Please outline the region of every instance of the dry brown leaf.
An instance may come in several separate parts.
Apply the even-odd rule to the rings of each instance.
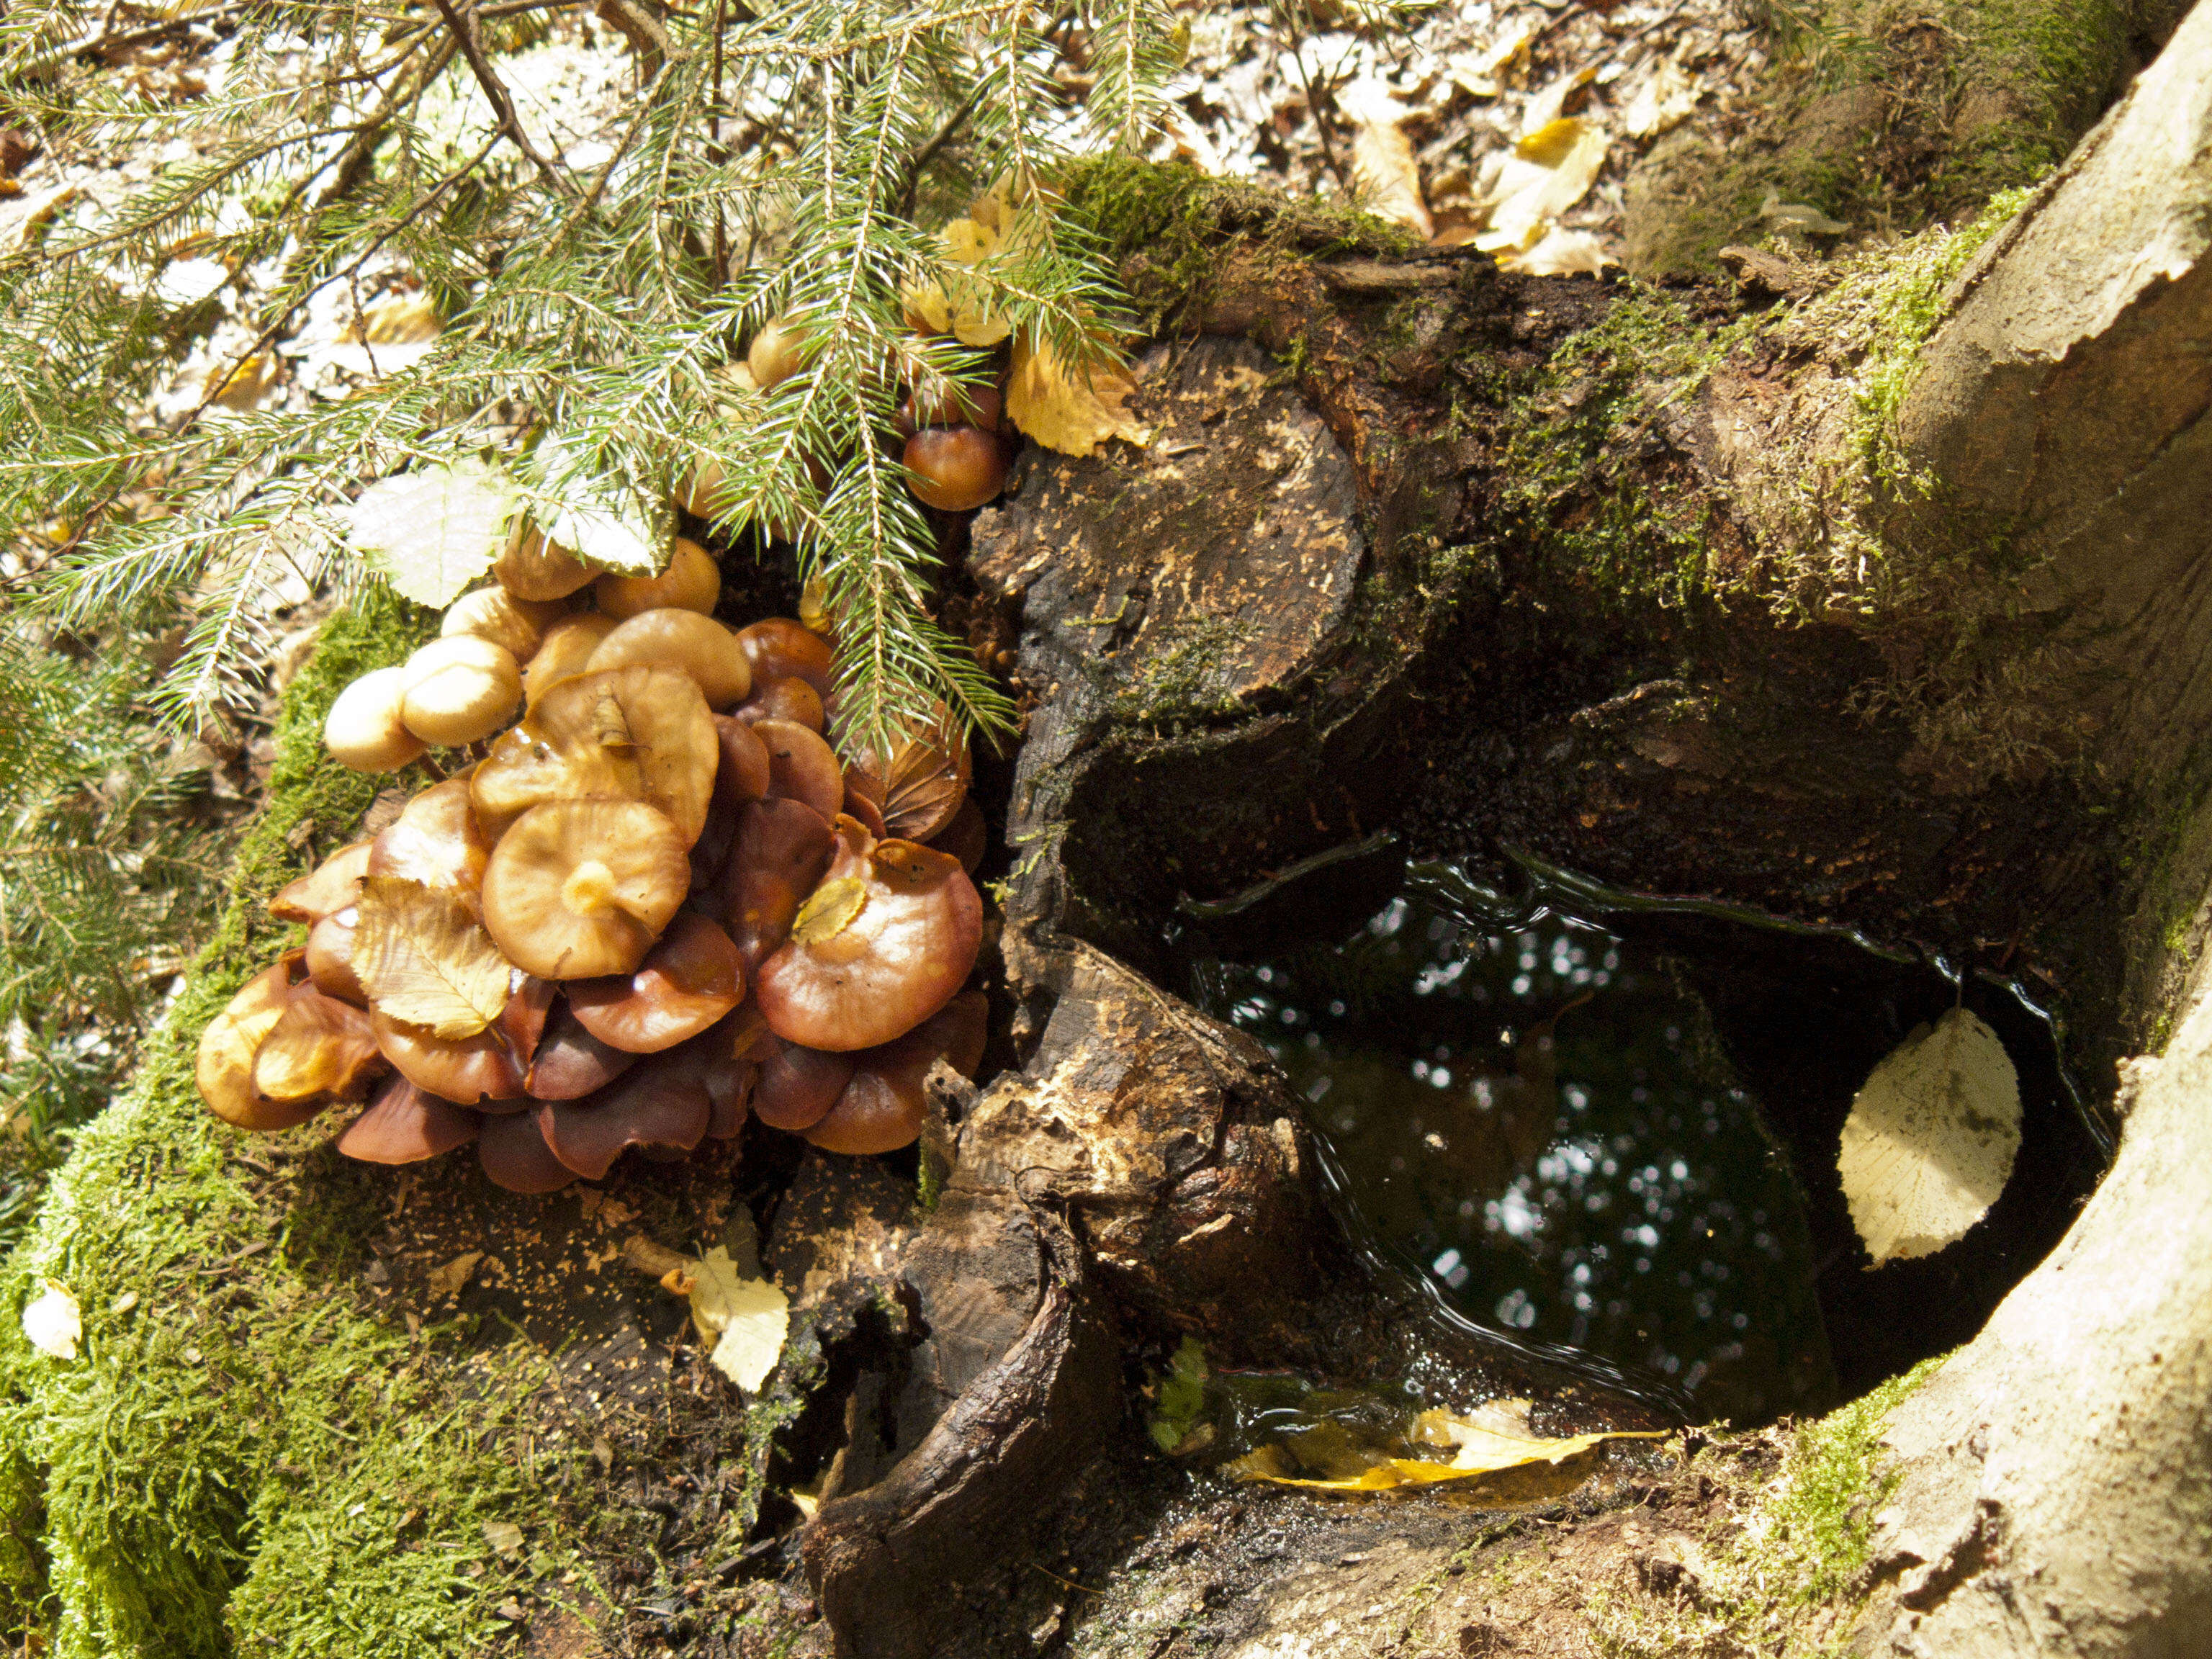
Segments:
[[[1136,385],[1124,370],[1097,368],[1080,382],[1063,366],[1048,343],[1016,343],[1005,396],[1005,410],[1023,433],[1044,447],[1073,456],[1088,456],[1103,441],[1118,436],[1141,447],[1150,441],[1151,432],[1135,422],[1125,406]]]
[[[500,1015],[509,996],[510,967],[484,930],[450,894],[400,877],[366,877],[362,882],[354,949],[355,969],[377,1011],[393,1018],[428,1028],[441,1040],[457,1041],[477,1034]]]
[[[1434,234],[1433,221],[1423,197],[1412,143],[1396,122],[1363,122],[1354,140],[1352,165],[1355,184],[1363,193],[1369,212],[1414,230],[1425,240]]]

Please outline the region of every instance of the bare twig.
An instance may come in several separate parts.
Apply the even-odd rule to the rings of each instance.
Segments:
[[[491,106],[501,133],[512,141],[558,194],[573,200],[575,193],[573,185],[537,148],[523,127],[508,90],[483,53],[473,12],[463,12],[450,0],[434,0]]]

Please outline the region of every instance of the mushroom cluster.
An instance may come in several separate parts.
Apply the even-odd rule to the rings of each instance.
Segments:
[[[391,771],[435,745],[474,744],[467,767],[416,795],[380,835],[342,849],[274,897],[270,915],[308,926],[307,939],[252,980],[207,1029],[198,1052],[198,1086],[216,1115],[246,1130],[289,1129],[334,1104],[367,1104],[337,1144],[349,1157],[385,1164],[421,1160],[472,1142],[494,1183],[532,1194],[603,1176],[626,1149],[666,1159],[738,1133],[749,1114],[835,1152],[886,1152],[915,1140],[924,1121],[923,1080],[938,1058],[971,1075],[982,1054],[986,1004],[967,985],[981,942],[982,904],[969,878],[985,848],[965,742],[949,722],[909,732],[891,754],[840,757],[825,734],[832,695],[830,642],[795,621],[774,617],[734,631],[714,617],[720,571],[706,550],[680,538],[666,570],[649,579],[599,572],[526,526],[494,568],[496,583],[455,602],[437,639],[401,666],[362,676],[333,702],[325,733],[331,755],[357,770]]]

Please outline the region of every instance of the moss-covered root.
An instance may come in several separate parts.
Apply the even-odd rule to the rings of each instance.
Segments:
[[[318,732],[330,699],[357,672],[401,658],[427,630],[423,616],[374,595],[331,623],[317,657],[285,696],[269,803],[241,848],[228,912],[154,1041],[135,1088],[85,1133],[0,1282],[10,1316],[1,1322],[0,1580],[17,1639],[43,1638],[64,1659],[184,1659],[234,1653],[410,1659],[464,1653],[491,1638],[510,1574],[485,1538],[485,1522],[518,1522],[547,1546],[544,1506],[513,1442],[533,1370],[530,1359],[473,1369],[463,1394],[456,1332],[396,1330],[364,1316],[331,1281],[331,1244],[367,1231],[367,1218],[285,1207],[264,1166],[270,1143],[246,1141],[210,1119],[192,1089],[191,1057],[202,1025],[275,941],[264,896],[345,836],[377,787],[322,761]],[[58,1359],[31,1347],[12,1314],[51,1279],[80,1304],[85,1335],[78,1358]]]

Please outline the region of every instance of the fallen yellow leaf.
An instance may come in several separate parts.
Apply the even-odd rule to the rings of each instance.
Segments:
[[[1152,435],[1128,413],[1126,405],[1136,386],[1124,370],[1094,368],[1079,380],[1063,365],[1048,343],[1016,343],[1005,396],[1005,410],[1022,432],[1044,447],[1073,456],[1088,456],[1104,440],[1119,436],[1142,447]]]
[[[422,883],[397,877],[366,877],[362,881],[354,958],[357,975],[378,1011],[402,1022],[428,1027],[441,1040],[459,1041],[483,1030],[504,1010],[510,990],[510,966],[480,924],[450,894],[434,890]]]
[[[1411,1437],[1421,1443],[1456,1448],[1450,1462],[1412,1458],[1382,1458],[1355,1474],[1322,1479],[1302,1478],[1292,1474],[1293,1460],[1280,1446],[1264,1446],[1227,1466],[1230,1473],[1244,1479],[1316,1490],[1345,1492],[1376,1492],[1463,1480],[1540,1463],[1556,1465],[1613,1438],[1663,1438],[1666,1431],[1601,1431],[1557,1438],[1544,1438],[1528,1432],[1525,1424],[1526,1401],[1497,1403],[1464,1416],[1437,1409],[1421,1413]]]

